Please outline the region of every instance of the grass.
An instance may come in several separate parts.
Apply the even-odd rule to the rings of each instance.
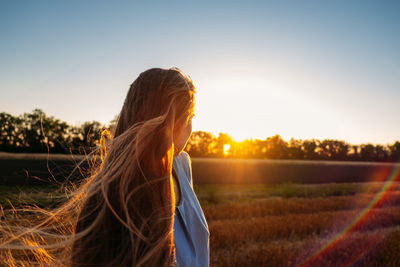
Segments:
[[[287,199],[292,198],[307,198],[354,195],[360,193],[376,192],[381,185],[377,183],[351,184],[330,184],[310,185],[304,184],[284,183],[286,184],[274,185],[257,184],[253,185],[220,185],[216,184],[204,185],[195,185],[195,191],[197,196],[203,205],[214,204],[221,204],[229,202],[250,202],[256,199],[261,199],[273,197],[279,197]],[[35,204],[42,207],[55,206],[65,200],[64,194],[64,190],[59,187],[53,186],[29,186],[0,186],[0,204],[5,208],[10,207],[9,201],[15,206],[26,204]]]
[[[350,196],[362,193],[375,193],[381,188],[382,183],[369,182],[371,183],[339,183],[317,184],[303,184],[287,183],[275,185],[261,184],[228,185],[224,184],[195,185],[194,188],[197,196],[203,205],[214,204],[221,204],[229,202],[250,202],[256,199],[262,199],[274,197],[278,197],[286,199],[293,198],[311,198],[337,196]],[[400,185],[398,185],[390,190],[400,190]]]
[[[321,184],[317,185],[288,183],[279,185],[254,184],[250,185],[194,185],[195,191],[205,214],[210,231],[210,266],[296,266],[306,262],[305,266],[400,266],[400,187],[397,183],[378,201],[374,201],[383,183]],[[53,207],[61,203],[64,199],[62,190],[54,187],[10,187],[0,186],[0,204],[5,208],[10,207],[10,202],[14,205],[34,204],[44,207]],[[370,210],[370,203],[375,203]]]
[[[34,205],[38,206],[42,208],[51,208],[56,206],[62,203],[66,200],[65,192],[62,188],[54,186],[0,186],[0,205],[5,209],[13,207],[19,207],[29,205]]]
[[[331,184],[311,185],[290,183],[274,186],[263,185],[229,186],[219,186],[215,185],[199,186],[195,188],[207,220],[210,231],[211,266],[299,266],[303,263],[307,266],[400,266],[400,189],[397,184],[381,198],[372,209],[367,209],[381,188],[383,183],[353,184]],[[329,248],[318,253],[324,247]],[[360,218],[360,214],[367,215]]]

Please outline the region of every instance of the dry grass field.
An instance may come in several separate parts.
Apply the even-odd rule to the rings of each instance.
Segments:
[[[210,231],[211,266],[400,266],[400,184],[394,182],[389,185],[381,183],[320,184],[316,185],[296,184],[267,185],[263,184],[243,185],[195,185],[195,190],[206,217]],[[29,203],[45,207],[52,207],[63,201],[63,194],[50,187],[16,187],[2,186],[0,190],[0,203],[4,209],[10,208],[10,202],[17,206]]]
[[[288,184],[273,186],[260,185],[222,186],[198,186],[196,190],[204,211],[210,230],[211,266],[400,266],[400,186],[395,182],[387,189],[383,183],[365,183],[363,184],[330,184],[310,185]]]

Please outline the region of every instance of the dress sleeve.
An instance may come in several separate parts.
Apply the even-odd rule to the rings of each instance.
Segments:
[[[188,179],[189,183],[193,189],[193,185],[192,168],[192,163],[191,159],[189,155],[186,151],[182,151],[183,155],[184,153],[185,163],[185,167],[186,175]]]

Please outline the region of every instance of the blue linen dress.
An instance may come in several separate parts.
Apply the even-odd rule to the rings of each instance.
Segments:
[[[184,151],[173,158],[173,170],[174,168],[179,183],[178,190],[180,190],[181,196],[180,203],[176,204],[173,231],[174,233],[175,253],[176,258],[175,265],[183,267],[189,266],[192,267],[209,267],[209,229],[203,212],[193,189],[191,162],[190,156]]]

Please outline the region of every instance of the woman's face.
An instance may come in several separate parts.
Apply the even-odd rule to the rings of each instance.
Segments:
[[[177,129],[174,135],[174,146],[175,148],[174,155],[178,155],[184,148],[192,132],[192,119],[194,115],[193,113],[188,120],[188,122],[183,125],[178,125]]]

